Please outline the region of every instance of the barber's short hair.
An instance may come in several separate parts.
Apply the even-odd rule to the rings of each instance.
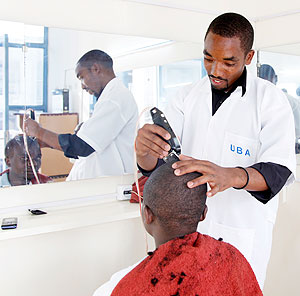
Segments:
[[[106,53],[100,50],[94,49],[96,50],[92,50],[86,53],[78,60],[77,65],[88,68],[91,68],[92,65],[96,63],[96,64],[100,64],[106,68],[108,69],[112,69],[113,65],[113,61],[111,57]]]
[[[9,140],[5,147],[5,157],[11,157],[13,156],[16,149],[16,147],[24,147],[24,142],[23,135],[18,135],[13,138],[14,139]],[[36,138],[28,136],[27,137],[27,141],[29,152],[33,149],[35,148],[40,150],[40,147],[38,142]]]
[[[243,16],[239,14],[235,13],[224,13],[214,19],[211,23],[208,28],[204,40],[210,31],[211,32],[223,37],[230,38],[236,37],[240,39],[241,47],[245,52],[246,55],[252,48],[254,39],[254,31],[252,26],[250,22]]]
[[[180,176],[176,176],[174,173],[174,169],[171,167],[172,163],[166,163],[154,171],[146,182],[143,193],[144,204],[148,206],[159,220],[166,230],[175,230],[178,228],[186,227],[195,231],[201,216],[205,209],[207,185],[205,184],[191,189],[187,187],[187,182],[202,175],[198,173],[191,173]]]

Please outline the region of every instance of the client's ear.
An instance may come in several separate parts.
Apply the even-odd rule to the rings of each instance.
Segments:
[[[10,167],[10,161],[9,157],[5,157],[5,162],[8,167]]]
[[[206,216],[208,209],[207,205],[206,204],[203,212],[200,218],[200,221],[203,221],[206,217]]]
[[[151,209],[146,205],[144,207],[144,223],[149,225],[150,224],[153,222],[155,217]]]

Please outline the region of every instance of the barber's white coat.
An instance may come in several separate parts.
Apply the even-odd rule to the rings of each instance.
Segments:
[[[247,78],[246,93],[242,97],[242,88],[238,87],[212,116],[212,95],[209,79],[206,77],[196,84],[185,88],[178,95],[169,105],[165,113],[172,127],[182,143],[182,153],[197,159],[207,160],[224,167],[233,167],[238,166],[247,167],[259,162],[273,162],[287,167],[292,173],[287,183],[293,182],[295,176],[296,164],[294,150],[294,142],[295,132],[293,115],[286,97],[282,92],[269,82],[255,77],[248,71]],[[278,195],[266,204],[259,202],[245,190],[236,190],[232,188],[207,199],[208,213],[206,220],[200,223],[198,227],[199,232],[213,236],[217,239],[221,237],[239,249],[249,261],[262,288],[270,255],[272,239],[272,230],[275,222],[278,206]]]
[[[134,165],[133,158],[134,149],[133,148],[136,124],[138,116],[138,111],[136,103],[131,93],[118,78],[114,78],[107,84],[97,102],[92,115],[81,127],[77,136],[90,145],[95,151],[87,157],[80,157],[76,160],[68,177],[67,180],[76,180],[90,178],[95,178],[100,176],[117,175],[121,175],[125,173],[133,173],[133,169]]]

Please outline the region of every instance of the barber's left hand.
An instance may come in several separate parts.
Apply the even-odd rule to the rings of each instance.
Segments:
[[[198,172],[203,174],[199,177],[188,182],[187,185],[189,188],[193,188],[203,184],[208,183],[211,189],[211,190],[207,192],[207,196],[210,197],[214,196],[217,193],[225,190],[233,186],[234,186],[237,172],[235,168],[225,168],[217,165],[211,162],[203,160],[198,160],[184,155],[180,155],[180,161],[176,162],[171,166],[175,169],[174,173],[178,176],[193,172]]]
[[[27,117],[26,118],[24,124],[25,133],[29,136],[38,137],[39,129],[40,131],[40,126],[36,121],[31,119]]]

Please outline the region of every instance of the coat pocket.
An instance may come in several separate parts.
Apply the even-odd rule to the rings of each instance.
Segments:
[[[250,166],[256,162],[257,153],[259,145],[259,141],[257,140],[234,134],[229,132],[225,132],[224,142],[223,145],[222,150],[221,165],[225,167],[243,166],[244,167]]]

